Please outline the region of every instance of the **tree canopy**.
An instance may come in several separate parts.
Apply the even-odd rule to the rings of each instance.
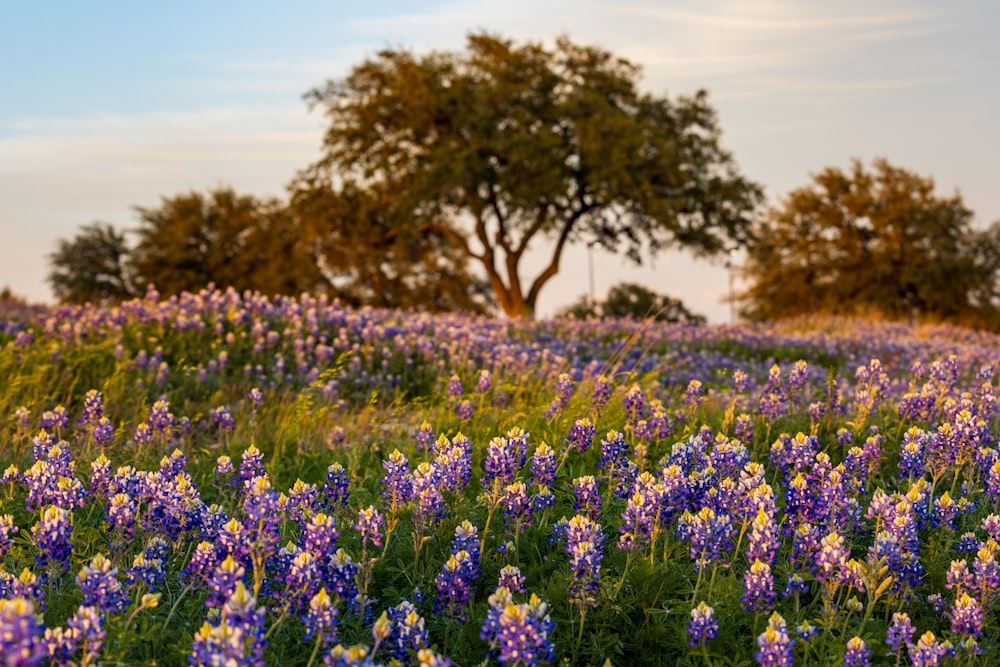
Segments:
[[[162,199],[159,208],[136,207],[141,223],[131,261],[138,285],[154,284],[164,295],[199,290],[209,283],[241,290],[255,290],[267,294],[294,294],[312,290],[322,279],[311,253],[308,238],[284,205],[275,200],[262,200],[250,195],[240,195],[230,188],[219,188],[206,193],[192,192]]]
[[[72,239],[60,239],[54,252],[49,255],[50,270],[48,274],[48,280],[57,299],[64,302],[79,303],[91,302],[96,304],[114,302],[134,296],[135,292],[128,265],[129,250],[124,233],[107,223],[95,222],[82,226]]]
[[[325,83],[306,97],[329,118],[322,159],[304,171],[301,182],[326,181],[339,190],[391,192],[398,212],[387,222],[412,237],[435,233],[484,270],[500,307],[510,316],[530,315],[545,284],[557,273],[565,246],[574,242],[598,241],[637,262],[645,255],[676,244],[707,255],[746,241],[752,214],[762,198],[760,187],[740,175],[730,154],[721,147],[717,117],[704,92],[671,100],[638,91],[639,67],[596,47],[580,46],[563,37],[551,49],[532,42],[519,45],[496,36],[482,33],[469,35],[465,52],[434,52],[421,56],[402,49],[387,49],[352,69],[346,78]],[[533,278],[522,275],[524,253],[543,238],[552,243],[548,263]],[[367,225],[365,218],[343,218],[341,225]]]
[[[816,312],[853,315],[872,313],[887,317],[945,319],[983,326],[997,323],[997,272],[1000,267],[1000,228],[978,230],[972,226],[972,214],[958,194],[943,198],[934,193],[934,181],[878,159],[869,170],[856,159],[848,172],[830,166],[814,176],[810,185],[792,191],[780,205],[765,213],[757,227],[744,272],[751,285],[740,297],[743,315],[756,319],[772,319]]]
[[[640,320],[648,318],[661,322],[678,323],[705,323],[706,318],[689,310],[682,301],[656,292],[642,285],[634,283],[619,283],[611,288],[603,300],[595,302],[588,297],[584,297],[563,311],[564,314],[580,318],[591,317],[632,318]]]

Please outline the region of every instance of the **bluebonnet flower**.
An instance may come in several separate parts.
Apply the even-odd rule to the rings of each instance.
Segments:
[[[463,399],[457,403],[455,410],[455,414],[461,421],[466,422],[470,421],[474,415],[475,411],[475,406],[469,399]]]
[[[218,429],[220,433],[227,434],[232,433],[235,428],[235,420],[228,406],[219,406],[210,412],[213,421]]]
[[[531,524],[532,514],[532,506],[527,494],[527,487],[522,481],[516,481],[505,486],[500,500],[505,518],[513,522],[518,527]]]
[[[421,462],[413,473],[412,478],[412,492],[415,503],[413,515],[413,521],[419,533],[423,533],[425,529],[434,525],[445,516],[445,502],[442,494],[436,466],[427,462]]]
[[[214,476],[216,483],[223,488],[227,486],[236,486],[238,482],[236,475],[236,470],[231,458],[226,455],[222,455],[217,458]]]
[[[112,476],[111,463],[102,452],[95,460],[91,462],[90,489],[91,493],[100,498],[106,498]]]
[[[46,658],[47,647],[43,639],[43,629],[32,602],[20,597],[10,599],[0,599],[0,655],[5,656],[6,664],[28,667],[41,666]]]
[[[39,522],[32,526],[31,531],[37,548],[36,563],[38,567],[44,569],[50,565],[59,569],[67,569],[72,551],[72,513],[64,509],[54,506],[49,506],[43,511]]]
[[[584,515],[591,519],[596,520],[600,518],[601,508],[599,489],[598,483],[595,477],[591,475],[586,475],[575,479],[572,482],[574,497],[574,511]]]
[[[435,457],[434,464],[437,470],[439,484],[442,490],[450,492],[458,492],[467,486],[471,479],[472,475],[471,443],[459,434],[456,438],[456,444],[453,445],[442,435],[445,445]]]
[[[742,413],[736,417],[734,424],[734,434],[741,442],[748,443],[752,443],[754,438],[754,423],[752,417],[746,413]]]
[[[245,487],[249,482],[256,478],[265,476],[266,472],[263,465],[263,453],[254,445],[252,444],[242,453],[239,474],[240,484]]]
[[[387,610],[387,617],[390,623],[390,632],[384,643],[386,650],[392,658],[408,663],[407,659],[411,652],[419,652],[428,646],[429,640],[424,620],[411,602],[404,600],[398,605]]]
[[[469,552],[462,550],[452,554],[444,565],[442,570],[435,580],[438,593],[436,609],[459,621],[464,621],[466,617],[466,608],[471,598],[473,584],[477,574]]]
[[[212,543],[205,541],[201,541],[195,548],[190,558],[183,571],[186,576],[191,578],[196,581],[207,583],[212,575],[218,562],[218,554],[216,548]]]
[[[808,620],[796,626],[795,631],[798,637],[807,642],[819,634],[819,629],[812,625]]]
[[[768,380],[761,392],[756,411],[771,423],[784,414],[787,408],[788,398],[786,390],[782,385],[781,371],[778,365],[774,363],[769,372]]]
[[[456,374],[452,374],[448,383],[448,392],[449,398],[454,399],[461,397],[464,393],[461,378]]]
[[[596,428],[588,417],[576,420],[570,430],[566,439],[569,445],[581,453],[587,451],[591,446],[596,432]]]
[[[382,464],[385,471],[382,481],[383,486],[382,495],[389,504],[390,512],[403,506],[413,498],[413,478],[409,468],[408,459],[396,448],[390,455],[389,459],[385,460]]]
[[[618,544],[620,550],[627,551],[638,549],[650,544],[654,531],[658,528],[660,517],[660,512],[666,491],[663,485],[655,481],[649,473],[644,472],[639,477],[634,486],[635,491],[627,502],[625,511],[622,515],[621,533]]]
[[[323,645],[328,645],[336,642],[339,611],[325,588],[321,588],[315,595],[310,598],[308,606],[308,612],[303,619],[306,629],[305,639],[308,640],[318,636]]]
[[[498,436],[493,438],[487,446],[486,457],[483,464],[484,474],[482,478],[482,485],[487,489],[497,484],[501,488],[512,482],[524,462],[519,449],[515,443],[511,443],[507,438]]]
[[[524,586],[525,578],[517,567],[512,565],[506,565],[500,570],[497,588],[503,587],[507,589],[512,593],[527,593]]]
[[[80,665],[95,664],[105,641],[107,632],[104,627],[104,618],[96,606],[81,605],[67,622],[67,627],[73,634],[82,650]]]
[[[755,654],[755,659],[760,667],[790,667],[793,663],[792,648],[795,642],[789,636],[787,631],[786,622],[780,614],[774,612],[769,619],[767,628],[757,639],[758,648]]]
[[[166,575],[166,570],[164,565],[164,561],[158,558],[150,558],[144,553],[140,553],[135,556],[131,567],[127,570],[126,575],[130,583],[134,585],[140,583],[144,584],[149,591],[154,592],[161,586],[165,579]]]
[[[536,485],[545,486],[551,486],[555,479],[556,469],[556,463],[555,452],[548,444],[543,442],[536,449],[532,457],[531,467],[532,471],[532,483]]]
[[[572,379],[568,373],[561,373],[558,377],[554,396],[544,415],[546,419],[560,416],[571,396],[573,391],[573,384]]]
[[[976,637],[981,636],[984,622],[984,611],[978,601],[964,591],[956,600],[951,610],[950,617],[952,632]]]
[[[769,564],[759,560],[755,560],[744,574],[744,593],[740,600],[745,611],[752,611],[756,612],[769,610],[773,608],[776,595],[773,589],[774,585],[774,580]]]
[[[762,506],[754,517],[751,527],[746,555],[749,563],[759,559],[769,564],[772,563],[780,543],[778,536],[778,531],[772,514],[769,514]]]
[[[899,477],[904,478],[914,478],[921,477],[925,471],[925,463],[924,459],[926,446],[931,436],[917,427],[911,427],[904,435],[900,445]]]
[[[318,592],[322,585],[323,576],[321,562],[321,558],[309,551],[299,551],[292,556],[284,578],[285,587],[283,592],[279,596],[283,602],[298,613],[302,613],[310,601]]]
[[[627,421],[632,424],[636,423],[645,416],[646,404],[646,395],[637,383],[633,383],[623,398],[623,405]]]
[[[691,610],[691,620],[688,626],[688,644],[691,646],[703,646],[717,636],[718,632],[718,622],[714,617],[714,609],[703,601]]]
[[[100,391],[92,389],[85,394],[82,413],[79,422],[83,424],[92,426],[96,424],[103,415],[104,411],[103,397]]]
[[[537,513],[552,507],[556,504],[557,500],[551,489],[546,486],[536,486],[535,492],[531,499],[531,512]]]
[[[527,604],[515,604],[507,590],[500,587],[489,599],[490,609],[479,636],[491,646],[491,652],[501,665],[532,667],[554,660],[554,644],[549,637],[555,626],[548,616],[546,604],[533,594]]]
[[[690,544],[690,557],[694,559],[699,570],[704,568],[709,563],[722,558],[723,552],[733,548],[732,539],[734,531],[730,517],[726,514],[718,514],[710,507],[704,507],[696,514],[686,511],[681,516],[677,530],[680,536]]]
[[[328,512],[333,512],[340,508],[346,508],[349,500],[349,493],[350,473],[339,463],[335,462],[328,467],[323,487],[320,493],[321,498],[320,506]],[[404,457],[402,461],[402,470],[398,472],[403,479],[407,478],[409,472],[408,463]],[[399,502],[403,504],[408,500],[409,496],[399,498]],[[405,483],[400,481],[400,491],[405,487]],[[390,462],[394,457],[390,456]],[[394,464],[399,462],[397,458]],[[389,472],[387,468],[387,477]]]
[[[96,607],[105,612],[112,614],[119,614],[128,603],[129,599],[117,578],[118,570],[103,554],[96,554],[89,564],[84,566],[76,578],[76,582],[83,593],[83,605]]]
[[[492,377],[490,371],[487,369],[480,369],[477,377],[476,392],[482,394],[488,392],[492,387]]]
[[[948,645],[938,642],[933,632],[927,631],[920,637],[916,643],[909,646],[909,654],[913,667],[930,667],[938,665],[941,659],[945,657],[948,653]]]
[[[980,524],[983,530],[986,531],[990,538],[996,541],[1000,541],[1000,516],[991,513],[982,519]]]
[[[482,546],[478,534],[477,528],[469,520],[464,520],[456,527],[453,540],[451,546],[451,554],[454,555],[463,550],[468,553],[471,565],[471,572],[476,579],[480,574],[480,562]]]
[[[359,510],[357,520],[353,527],[358,533],[363,544],[370,542],[375,548],[382,547],[383,532],[385,528],[385,516],[376,509],[374,505],[370,505],[369,507]]]
[[[318,489],[315,485],[297,479],[293,486],[288,491],[288,505],[287,516],[298,525],[303,526],[310,516],[319,510],[320,501]]]
[[[417,443],[417,451],[423,451],[430,450],[434,442],[441,439],[435,433],[433,428],[430,423],[425,420],[417,429],[413,435]],[[442,435],[446,444],[448,442],[446,436]]]
[[[866,643],[858,635],[847,641],[846,650],[843,656],[843,667],[871,667],[871,657],[872,651],[868,649]]]
[[[129,542],[134,536],[137,516],[139,511],[139,504],[128,493],[119,493],[112,496],[109,500],[106,511],[106,519],[117,540],[123,543]]]
[[[601,414],[610,399],[612,391],[612,386],[606,375],[601,374],[596,378],[591,398],[591,410],[596,414]]]
[[[321,557],[335,553],[336,542],[339,537],[339,533],[336,529],[336,521],[332,516],[322,513],[318,513],[310,517],[303,530],[302,539],[302,548],[317,557]]]
[[[255,667],[264,667],[263,653],[267,645],[265,637],[264,616],[264,609],[256,607],[256,602],[240,581],[226,601],[216,623],[206,621],[195,635],[191,654],[187,661],[194,667],[221,665],[249,665]]]
[[[575,515],[566,525],[566,551],[569,555],[572,578],[570,585],[570,596],[572,601],[582,607],[597,604],[595,593],[599,587],[601,562],[603,558],[603,549],[604,535],[599,525],[594,521],[582,515]]]
[[[237,584],[242,584],[246,570],[243,566],[230,555],[217,565],[212,572],[208,580],[209,594],[206,604],[210,607],[221,607],[236,589]]]
[[[18,532],[19,528],[15,525],[13,517],[11,514],[0,515],[0,559],[4,558],[10,549],[12,542],[11,535]]]
[[[848,553],[844,545],[844,539],[838,532],[834,531],[821,538],[819,550],[815,557],[816,576],[819,582],[836,579],[846,567]]]
[[[61,405],[57,405],[54,409],[43,412],[39,421],[39,427],[46,430],[51,429],[55,429],[57,433],[64,429],[68,429],[70,419],[67,410]],[[22,428],[27,428],[27,424],[23,418],[18,420]],[[27,415],[26,411],[18,414]]]

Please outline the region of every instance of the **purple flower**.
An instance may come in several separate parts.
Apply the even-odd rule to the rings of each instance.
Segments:
[[[36,556],[36,563],[38,567],[44,569],[51,564],[61,569],[67,568],[72,550],[71,538],[72,534],[72,513],[66,510],[55,506],[49,506],[43,511],[39,522],[34,525],[31,530],[38,552]]]
[[[977,637],[981,636],[984,622],[984,612],[979,603],[967,593],[963,592],[954,603],[950,614],[951,628],[952,632]]]
[[[489,369],[481,369],[479,372],[477,377],[476,392],[481,394],[489,391],[492,386],[492,378]]]
[[[691,610],[691,620],[688,627],[688,633],[689,637],[688,644],[691,646],[703,646],[709,641],[715,638],[718,632],[718,622],[714,617],[714,609],[702,601],[696,607]]]
[[[909,654],[913,667],[930,667],[939,665],[941,659],[945,657],[948,653],[948,645],[937,642],[936,638],[933,632],[929,631],[923,634],[915,644],[909,646]]]
[[[456,374],[452,374],[448,383],[448,392],[449,398],[454,399],[462,397],[464,393],[461,378]]]
[[[246,569],[230,555],[215,567],[208,581],[209,595],[206,605],[210,607],[221,607],[236,589],[238,583],[242,584]]]
[[[256,601],[249,593],[240,581],[222,607],[221,613],[215,623],[206,621],[195,635],[192,647],[192,655],[187,658],[190,665],[199,667],[203,665],[247,665],[255,667],[264,667],[263,655],[268,642],[265,640],[264,609],[256,607]]]
[[[94,606],[105,612],[112,614],[117,614],[122,612],[128,603],[129,598],[117,578],[118,571],[104,555],[96,554],[89,564],[84,566],[76,578],[76,582],[83,593],[83,606]]]
[[[385,472],[382,481],[383,486],[382,495],[388,503],[390,511],[394,511],[411,500],[413,496],[413,477],[410,471],[408,459],[396,448],[390,455],[389,459],[383,461],[382,465]]]
[[[227,434],[232,433],[235,428],[235,420],[228,406],[220,406],[211,411],[211,416],[214,423],[221,433]]]
[[[438,593],[436,609],[459,621],[464,621],[466,617],[466,608],[471,598],[472,592],[472,586],[478,573],[468,551],[463,550],[451,555],[435,581]]]
[[[323,645],[329,645],[336,642],[339,611],[324,587],[310,598],[307,613],[303,619],[306,629],[305,639],[308,640],[319,636]]]
[[[573,392],[573,383],[569,374],[565,373],[561,373],[558,377],[554,396],[544,416],[549,419],[561,415]]]
[[[596,379],[593,391],[591,397],[591,410],[595,413],[600,414],[609,401],[612,393],[612,386],[608,379],[604,374],[600,374]]]
[[[390,623],[390,632],[385,641],[385,647],[392,658],[405,662],[411,651],[419,651],[427,647],[429,640],[424,620],[411,602],[404,600],[397,606],[387,609],[387,617]]]
[[[74,614],[67,622],[67,627],[77,638],[78,643],[82,646],[82,655],[80,664],[95,664],[107,634],[104,628],[104,619],[97,607],[93,606],[81,605]]]
[[[548,444],[544,442],[537,447],[531,461],[532,475],[532,483],[536,485],[545,486],[551,486],[555,479],[556,469],[556,463],[555,452]]]
[[[596,428],[588,417],[576,420],[570,430],[566,439],[569,445],[581,453],[587,451],[591,446],[596,432]]]
[[[18,532],[19,528],[14,523],[13,515],[8,514],[0,515],[0,560],[2,560],[9,550],[12,544],[11,535]]]
[[[773,607],[776,595],[773,589],[774,585],[774,580],[769,564],[756,559],[744,574],[744,593],[741,599],[742,606],[747,611],[752,611],[756,612],[769,610]]]
[[[323,488],[321,492],[321,506],[328,511],[332,512],[339,508],[347,507],[349,496],[350,473],[339,463],[333,463],[328,467]],[[405,470],[404,477],[408,472],[408,466],[404,457],[403,462]],[[401,500],[404,505],[408,498]]]
[[[591,475],[586,475],[575,479],[572,482],[574,497],[574,511],[584,515],[591,519],[596,520],[600,518],[601,507],[599,489],[599,485],[595,477]]]
[[[546,605],[534,594],[527,604],[514,604],[507,589],[501,588],[489,597],[490,609],[479,636],[490,644],[492,653],[502,666],[512,665],[531,667],[549,662],[554,659],[554,645],[549,636],[555,626],[548,616]]]
[[[871,667],[871,659],[872,651],[868,649],[865,642],[860,637],[856,636],[847,641],[846,650],[843,656],[843,667]]]
[[[382,546],[383,533],[385,526],[385,516],[376,509],[374,505],[370,505],[369,507],[359,510],[357,520],[353,527],[358,532],[362,543],[370,542],[373,546],[377,548]]]
[[[575,515],[566,525],[566,551],[569,555],[572,578],[570,585],[570,596],[574,603],[583,606],[591,606],[597,603],[595,593],[599,587],[601,562],[603,558],[603,549],[604,535],[599,525],[594,521],[582,515]]]
[[[525,578],[517,567],[512,565],[505,565],[499,573],[498,588],[502,587],[507,589],[512,593],[526,593],[526,589],[524,588]]]
[[[723,552],[733,548],[732,539],[734,532],[731,519],[727,514],[718,514],[710,507],[703,507],[696,515],[686,510],[679,520],[678,532],[681,537],[690,544],[690,557],[695,560],[697,569],[702,569],[712,562],[722,558]]]
[[[760,667],[790,667],[793,663],[792,648],[795,642],[789,637],[786,627],[786,621],[776,612],[770,616],[767,628],[757,639],[758,649],[755,653],[755,659]]]
[[[18,597],[11,599],[0,599],[0,655],[6,656],[6,664],[28,667],[44,664],[48,647],[43,640],[43,628],[38,619],[34,606],[31,601]]]

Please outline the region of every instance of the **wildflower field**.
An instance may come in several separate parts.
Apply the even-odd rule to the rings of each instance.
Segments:
[[[1000,657],[997,610],[1000,599],[1000,454],[995,437],[1000,337],[959,329],[828,319],[724,327],[680,326],[631,321],[509,321],[395,311],[351,310],[320,298],[276,298],[210,290],[163,300],[155,293],[114,308],[23,308],[0,313],[0,651],[7,665],[741,665],[882,665],[995,664]]]

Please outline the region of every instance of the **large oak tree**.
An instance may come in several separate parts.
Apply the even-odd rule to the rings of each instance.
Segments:
[[[793,191],[761,219],[743,271],[751,284],[741,296],[743,314],[754,319],[774,319],[810,313],[874,314],[892,318],[926,318],[993,327],[997,322],[997,279],[1000,266],[1000,228],[980,230],[972,226],[973,215],[957,193],[949,198],[936,195],[933,181],[879,159],[868,169],[856,159],[848,171],[830,167],[812,177],[812,183]]]
[[[442,234],[470,260],[482,266],[500,307],[510,316],[531,315],[543,286],[557,273],[568,243],[597,241],[639,263],[644,255],[676,244],[705,255],[745,242],[753,211],[761,200],[761,188],[740,175],[730,154],[721,147],[717,117],[704,92],[673,100],[638,91],[639,67],[598,48],[578,45],[563,37],[550,49],[536,43],[517,44],[490,34],[472,34],[464,52],[434,52],[420,56],[403,49],[387,49],[352,69],[345,78],[328,82],[306,96],[329,118],[322,158],[303,173],[303,182],[325,180],[339,187],[392,193],[405,215],[395,215],[392,223],[412,234]],[[543,239],[552,244],[548,262],[535,277],[522,275],[525,253]],[[366,225],[364,218],[344,218],[344,224]]]

